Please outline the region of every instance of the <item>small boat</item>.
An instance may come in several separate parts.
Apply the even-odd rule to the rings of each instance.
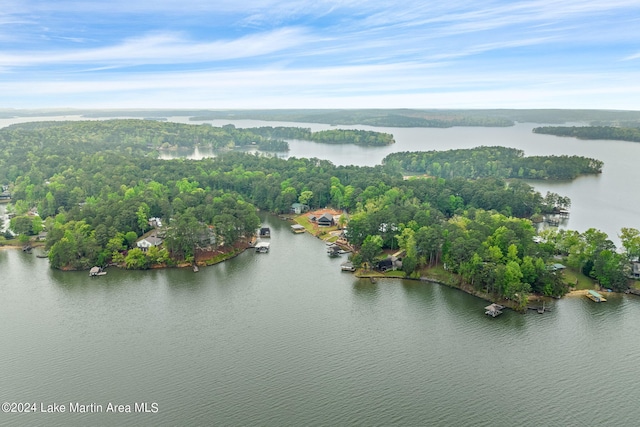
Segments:
[[[193,266],[193,270],[194,272],[198,272],[199,270],[198,266],[194,264]]]

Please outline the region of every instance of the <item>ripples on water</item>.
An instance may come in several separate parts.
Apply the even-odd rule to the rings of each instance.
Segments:
[[[0,266],[7,275],[0,286],[2,298],[0,321],[14,328],[3,328],[1,349],[3,389],[11,391],[10,399],[91,403],[153,401],[160,403],[160,414],[123,415],[116,421],[132,425],[394,425],[628,425],[640,415],[637,406],[626,404],[640,378],[631,367],[640,351],[636,338],[640,323],[640,300],[630,296],[611,296],[606,304],[595,304],[585,298],[567,298],[556,303],[551,313],[519,315],[509,311],[494,320],[483,315],[485,302],[455,290],[434,284],[394,280],[364,281],[339,271],[339,261],[325,257],[323,244],[309,236],[295,236],[272,218],[272,253],[263,256],[249,252],[224,265],[205,268],[197,274],[184,270],[129,272],[110,270],[107,276],[90,280],[85,273],[63,273],[49,270],[45,262],[13,250],[0,252]],[[54,426],[114,423],[114,414],[63,414],[54,419],[40,414],[29,420]],[[0,423],[25,420],[3,416]]]

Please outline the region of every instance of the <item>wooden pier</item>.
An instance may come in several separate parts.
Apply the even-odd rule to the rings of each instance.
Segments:
[[[528,306],[527,309],[530,310],[536,311],[537,313],[541,314],[552,311],[552,310],[550,307],[546,306],[544,302],[542,306]]]

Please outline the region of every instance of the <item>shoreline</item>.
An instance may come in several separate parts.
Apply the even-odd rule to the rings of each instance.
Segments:
[[[22,246],[12,245],[0,245],[0,250],[5,249],[22,249]]]

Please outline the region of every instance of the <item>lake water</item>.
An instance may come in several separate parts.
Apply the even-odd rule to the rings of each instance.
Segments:
[[[226,263],[201,269],[197,274],[187,269],[127,272],[109,268],[107,276],[89,279],[87,272],[67,273],[48,269],[47,261],[17,250],[0,250],[0,356],[1,400],[66,405],[67,413],[0,414],[0,425],[78,425],[365,426],[538,425],[634,425],[640,417],[640,406],[629,401],[640,381],[640,373],[632,368],[640,351],[640,299],[632,296],[612,296],[602,305],[580,297],[560,299],[549,313],[520,315],[509,311],[494,320],[483,315],[486,302],[456,290],[426,282],[387,280],[371,283],[340,271],[341,258],[327,258],[324,243],[308,235],[293,235],[287,223],[269,215],[263,219],[272,230],[271,251],[267,255],[248,251]],[[71,403],[99,405],[157,403],[158,413],[68,413]]]
[[[0,425],[84,426],[88,425],[343,426],[521,426],[635,426],[640,418],[640,406],[633,401],[640,374],[634,367],[640,351],[640,297],[621,295],[608,296],[609,301],[600,305],[580,296],[555,301],[551,313],[522,315],[507,311],[495,320],[484,315],[486,302],[456,290],[426,282],[387,280],[371,283],[340,271],[341,258],[327,258],[324,243],[308,235],[292,235],[288,223],[271,216],[263,216],[264,223],[272,228],[271,252],[263,255],[248,251],[225,263],[199,270],[179,269],[128,272],[110,268],[106,276],[90,279],[87,272],[62,272],[49,269],[47,260],[16,250],[0,250],[0,396],[2,401],[65,406],[67,413],[0,414]],[[640,182],[632,160],[640,158],[640,144],[605,141],[581,141],[530,134],[530,124],[511,128],[393,129],[397,144],[379,149],[295,142],[289,155],[323,157],[343,165],[335,150],[352,150],[349,159],[358,164],[376,164],[391,150],[459,148],[480,145],[505,145],[525,149],[527,154],[583,154],[605,161],[604,174],[561,184],[536,183],[538,189],[548,188],[573,198],[571,223],[602,228],[639,227],[640,210],[633,188]],[[157,404],[158,413],[69,413],[71,403],[109,405]]]

